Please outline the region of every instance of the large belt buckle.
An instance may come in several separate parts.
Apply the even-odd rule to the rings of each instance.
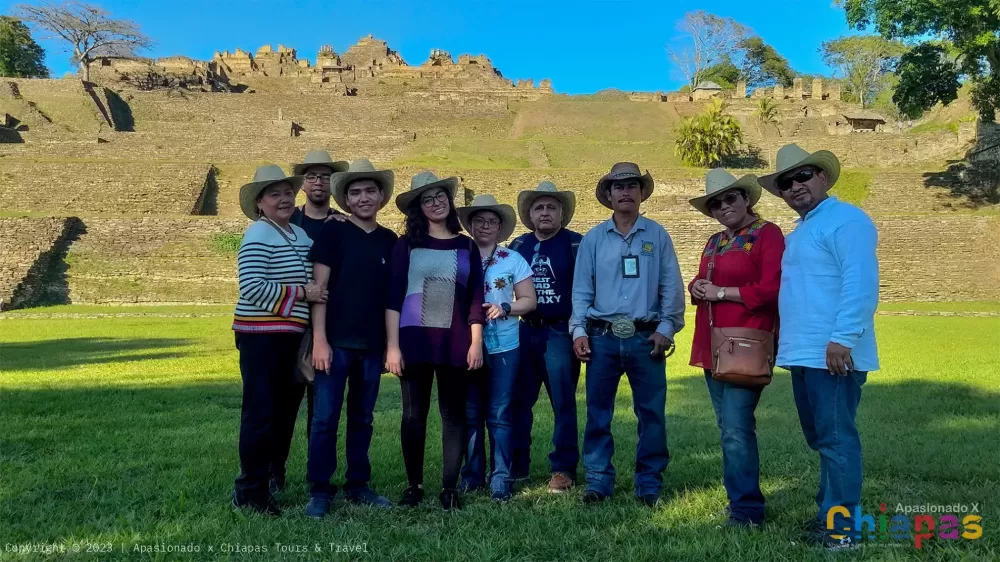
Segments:
[[[631,337],[636,333],[635,325],[629,318],[618,318],[611,324],[611,330],[614,335],[622,339],[626,339]]]

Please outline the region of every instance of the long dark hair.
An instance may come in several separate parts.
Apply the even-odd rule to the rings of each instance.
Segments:
[[[425,244],[429,231],[429,222],[423,212],[421,200],[418,196],[412,200],[408,206],[406,214],[405,235],[411,247]],[[448,190],[444,190],[448,199],[449,211],[445,221],[446,228],[453,234],[459,234],[462,229],[452,195]]]

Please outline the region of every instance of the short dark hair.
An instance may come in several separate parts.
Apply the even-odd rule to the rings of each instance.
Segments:
[[[384,188],[379,181],[372,178],[358,178],[352,180],[346,184],[345,189],[344,188],[345,193],[350,189],[353,184],[357,182],[366,180],[374,182],[380,192],[384,192]]]
[[[416,197],[408,204],[406,213],[405,235],[411,246],[419,246],[425,242],[429,231],[429,222],[423,212],[421,198]],[[446,194],[449,206],[449,213],[446,219],[446,228],[453,234],[461,233],[462,229],[452,195],[448,190],[443,190]]]

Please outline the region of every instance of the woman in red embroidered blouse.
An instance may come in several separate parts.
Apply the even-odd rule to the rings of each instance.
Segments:
[[[706,195],[691,200],[692,206],[727,227],[723,231],[711,236],[703,252],[698,274],[689,285],[692,301],[697,307],[694,337],[690,365],[704,368],[706,381],[720,431],[723,454],[723,479],[729,501],[729,526],[759,526],[764,516],[764,499],[759,484],[759,463],[754,412],[762,390],[740,387],[712,379],[711,329],[708,316],[708,304],[712,302],[714,322],[717,327],[740,327],[771,331],[777,321],[779,289],[784,238],[780,227],[759,218],[752,207],[760,198],[761,188],[753,174],[737,179],[722,168],[709,171],[706,181]],[[711,282],[706,279],[714,250],[715,264]]]

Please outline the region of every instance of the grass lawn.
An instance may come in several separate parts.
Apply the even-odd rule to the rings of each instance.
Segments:
[[[290,487],[280,499],[287,513],[277,521],[234,513],[227,502],[238,467],[236,440],[241,396],[236,354],[227,316],[87,318],[89,307],[81,318],[8,316],[0,319],[0,546],[0,560],[64,559],[67,555],[12,554],[13,545],[112,545],[112,553],[79,555],[88,560],[248,559],[253,560],[828,560],[994,560],[998,559],[1000,392],[1000,317],[880,316],[877,320],[884,370],[869,377],[858,417],[864,444],[865,483],[863,502],[866,513],[878,513],[878,505],[957,504],[979,504],[984,537],[976,541],[932,539],[918,552],[911,542],[876,541],[858,551],[829,555],[801,542],[798,523],[813,514],[819,461],[801,437],[787,372],[780,372],[764,393],[757,414],[768,522],[759,531],[721,529],[714,515],[725,506],[718,435],[701,374],[686,365],[691,328],[668,365],[668,434],[671,456],[663,506],[651,511],[631,499],[636,428],[627,383],[619,388],[615,426],[618,484],[612,501],[589,509],[580,504],[581,489],[559,497],[545,493],[551,417],[543,397],[537,408],[531,483],[507,505],[494,505],[485,497],[466,498],[466,510],[444,515],[436,502],[440,473],[440,422],[432,414],[426,472],[428,500],[420,510],[373,511],[336,502],[332,517],[319,522],[305,518],[305,439],[301,425],[289,464]],[[396,500],[406,485],[399,444],[400,396],[398,382],[386,376],[377,407],[373,448],[374,488]],[[135,545],[198,545],[200,553],[140,553]],[[267,554],[219,554],[226,547],[266,547]],[[330,552],[330,545],[364,545],[361,553]],[[308,553],[279,552],[277,544],[307,546]],[[583,384],[577,397],[583,422]]]

